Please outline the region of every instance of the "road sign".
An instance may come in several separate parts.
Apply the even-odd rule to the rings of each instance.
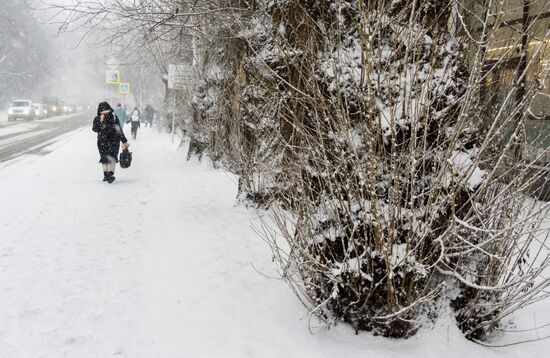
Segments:
[[[182,89],[189,85],[193,79],[193,73],[191,65],[179,65],[169,64],[168,71],[168,89]]]
[[[130,83],[120,83],[119,86],[119,93],[122,94],[128,94],[130,91]]]
[[[106,73],[106,83],[111,84],[119,84],[120,82],[120,72],[115,70],[107,70]]]

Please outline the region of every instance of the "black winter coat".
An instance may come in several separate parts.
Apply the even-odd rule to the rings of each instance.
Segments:
[[[99,162],[103,164],[115,163],[118,162],[117,156],[118,157],[120,142],[124,143],[128,142],[123,132],[118,118],[114,115],[111,107],[106,103],[104,102],[100,104],[98,111],[98,115],[94,118],[92,130],[98,133],[97,138],[97,144],[100,157]],[[106,115],[103,122],[100,121],[101,110],[110,109],[110,113]]]

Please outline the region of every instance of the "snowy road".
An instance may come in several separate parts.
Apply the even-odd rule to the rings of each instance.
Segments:
[[[45,155],[44,148],[50,144],[59,137],[65,134],[87,125],[91,122],[91,115],[87,113],[78,113],[76,114],[68,115],[40,120],[26,121],[21,120],[12,122],[0,121],[0,162],[4,162],[18,157],[22,155],[32,153],[37,154],[41,153]]]
[[[274,277],[270,251],[250,226],[259,224],[257,212],[234,206],[237,184],[234,176],[204,164],[185,162],[185,150],[171,144],[168,136],[156,134],[156,129],[143,128],[131,144],[134,160],[131,169],[116,171],[117,180],[111,185],[102,182],[94,135],[88,127],[45,148],[46,155],[28,155],[0,168],[0,357],[19,358],[93,358],[116,357],[139,358],[219,357],[298,358],[369,357],[394,358],[417,357],[544,357],[545,341],[526,346],[514,346],[503,349],[488,349],[464,340],[453,322],[446,322],[432,330],[423,330],[412,339],[396,341],[364,333],[357,335],[346,325],[338,325],[327,331],[314,319],[310,321],[304,309],[283,282],[259,274],[255,269]],[[535,321],[530,312],[522,318],[530,325]],[[537,322],[544,323],[548,315],[538,313]],[[308,321],[314,334],[308,331]]]

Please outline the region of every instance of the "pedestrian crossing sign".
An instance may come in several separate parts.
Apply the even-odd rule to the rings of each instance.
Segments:
[[[120,83],[119,86],[119,93],[122,94],[128,94],[130,91],[130,83]]]
[[[106,71],[106,83],[111,84],[119,84],[120,82],[120,72],[115,70],[110,70]]]

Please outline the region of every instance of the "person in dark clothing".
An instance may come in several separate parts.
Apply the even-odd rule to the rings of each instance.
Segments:
[[[92,130],[97,133],[97,144],[100,157],[99,161],[103,167],[104,176],[103,180],[112,183],[115,179],[114,174],[119,150],[120,142],[123,142],[123,148],[128,148],[129,144],[124,134],[118,118],[113,114],[113,110],[107,102],[103,102],[98,105],[97,116],[94,118]]]
[[[155,111],[153,107],[149,104],[147,104],[145,108],[145,124],[146,128],[148,123],[150,128],[152,126],[155,114]]]

